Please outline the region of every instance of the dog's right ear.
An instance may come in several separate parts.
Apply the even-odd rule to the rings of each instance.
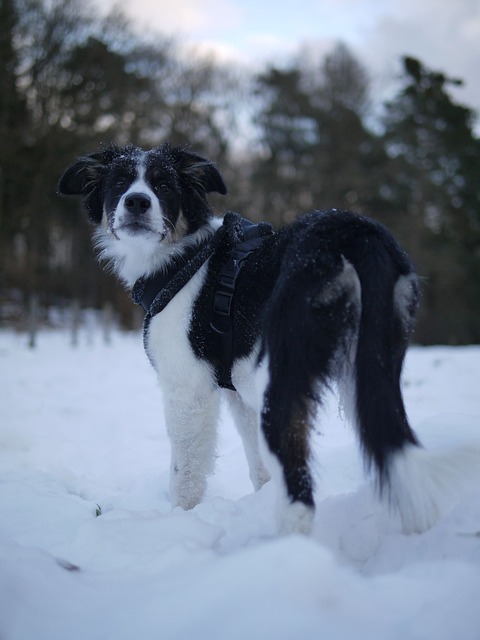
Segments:
[[[117,147],[111,146],[103,151],[90,154],[90,155],[80,158],[64,172],[58,183],[58,192],[60,195],[73,196],[84,196],[83,204],[91,221],[97,224],[101,222],[103,214],[103,205],[100,193],[101,182],[107,168],[119,151]]]

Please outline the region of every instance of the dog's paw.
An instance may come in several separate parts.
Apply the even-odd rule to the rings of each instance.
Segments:
[[[172,482],[170,484],[170,491],[169,491],[172,508],[179,507],[185,510],[191,510],[200,503],[203,497],[206,483],[200,484],[202,483],[179,482],[177,477],[174,477]]]
[[[277,517],[279,534],[284,535],[298,534],[309,535],[312,529],[314,516],[314,508],[306,505],[300,502],[284,504],[278,510]]]

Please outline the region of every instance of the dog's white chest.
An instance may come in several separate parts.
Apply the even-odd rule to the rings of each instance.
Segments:
[[[161,312],[152,318],[149,325],[146,346],[147,353],[155,368],[159,377],[161,385],[178,387],[195,386],[206,382],[205,378],[211,377],[211,371],[207,363],[197,358],[192,349],[188,336],[191,321],[194,302],[203,284],[207,268],[206,263],[169,303]]]

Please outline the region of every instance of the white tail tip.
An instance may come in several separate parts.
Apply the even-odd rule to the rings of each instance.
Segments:
[[[390,469],[390,491],[389,495],[392,505],[398,509],[401,518],[402,528],[405,533],[418,533],[427,530],[444,514],[452,508],[461,498],[461,494],[472,488],[474,482],[480,480],[480,442],[476,442],[471,445],[444,451],[430,451],[411,445],[393,457]]]

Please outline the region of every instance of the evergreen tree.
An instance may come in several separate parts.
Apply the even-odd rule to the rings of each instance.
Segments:
[[[474,113],[469,109],[454,102],[448,91],[449,86],[458,85],[460,81],[446,77],[443,73],[429,70],[416,59],[408,57],[403,59],[404,85],[396,98],[387,105],[385,124],[385,144],[392,162],[389,191],[392,205],[398,212],[397,232],[415,257],[426,280],[423,310],[417,335],[422,342],[467,342],[480,340],[480,258],[478,249],[480,245],[480,142],[473,132]]]
[[[0,173],[0,227],[2,231],[0,235],[0,253],[7,252],[8,246],[12,243],[18,220],[14,214],[19,203],[18,198],[20,192],[19,179],[22,163],[25,138],[25,129],[27,121],[25,102],[17,86],[17,76],[18,62],[17,53],[13,43],[18,22],[17,10],[13,0],[0,0],[0,57]]]
[[[345,46],[340,44],[320,65],[301,60],[286,70],[273,68],[258,77],[258,93],[262,99],[261,107],[256,119],[259,128],[263,154],[255,169],[254,175],[259,190],[268,195],[258,198],[265,213],[280,223],[308,209],[334,207],[372,212],[379,208],[381,201],[379,176],[385,155],[374,135],[367,130],[363,120],[368,100],[368,80],[366,72]]]
[[[0,258],[1,281],[0,303],[13,292],[21,292],[25,303],[32,292],[39,295],[42,304],[58,304],[73,297],[80,299],[81,303],[96,306],[114,297],[131,310],[128,299],[112,279],[102,272],[94,259],[86,221],[71,204],[56,197],[55,190],[59,175],[75,156],[94,150],[102,143],[132,143],[150,147],[169,139],[175,144],[188,144],[221,162],[226,162],[228,147],[225,123],[230,115],[232,81],[229,74],[211,61],[181,61],[174,42],[158,37],[154,43],[133,34],[123,15],[117,11],[101,20],[87,0],[0,0],[0,78],[2,89],[0,93]]]

